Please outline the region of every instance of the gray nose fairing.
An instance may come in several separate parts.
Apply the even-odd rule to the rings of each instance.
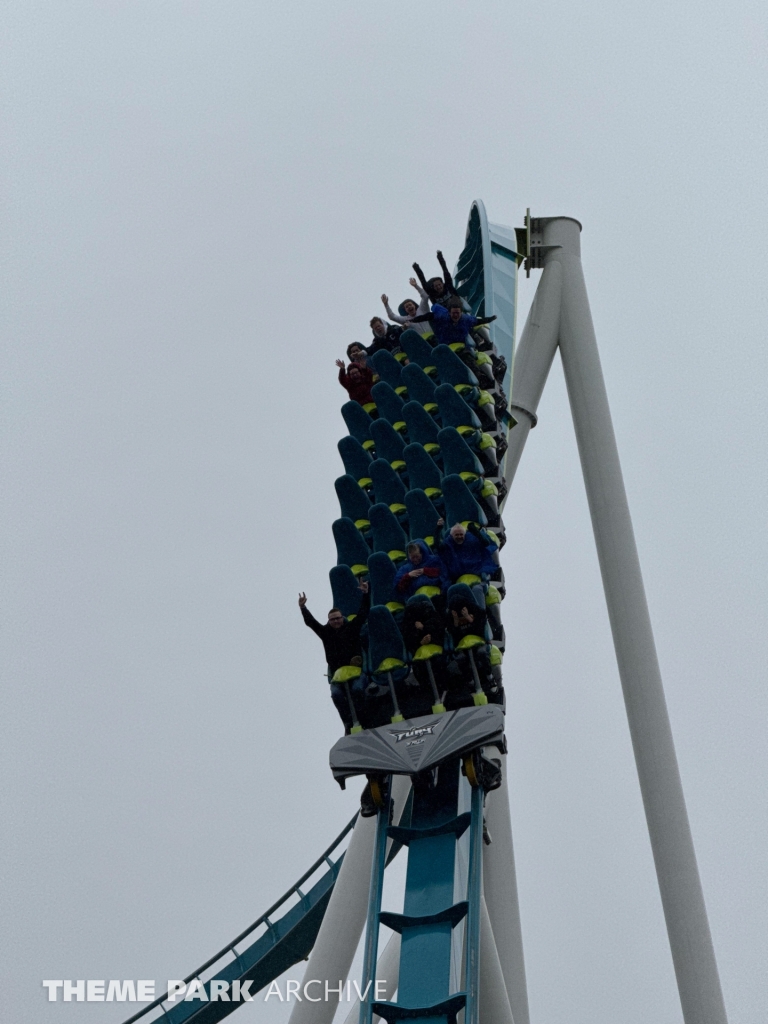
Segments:
[[[349,777],[369,773],[413,775],[434,767],[446,759],[460,756],[483,745],[496,745],[504,751],[504,712],[499,704],[457,709],[441,714],[433,714],[379,727],[341,738],[331,749],[329,759],[334,778],[342,784]]]

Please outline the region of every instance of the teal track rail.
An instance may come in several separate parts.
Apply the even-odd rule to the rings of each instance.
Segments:
[[[331,856],[354,826],[356,815],[317,860],[285,894],[252,924],[216,954],[184,979],[186,985],[226,960],[213,975],[204,982],[206,993],[210,993],[210,980],[251,982],[251,996],[268,985],[285,971],[308,956],[314,944],[344,858],[344,852],[334,861]],[[167,992],[123,1023],[133,1024],[158,1009],[161,1013],[151,1019],[166,1024],[181,1024],[188,1021],[197,1024],[212,1024],[223,1019],[245,1003],[220,1001],[208,1002],[198,1000],[169,1002]],[[300,888],[325,862],[328,868],[305,894]],[[244,950],[238,951],[237,946],[264,924],[267,930]],[[270,920],[296,894],[300,899],[276,920]]]
[[[380,1001],[370,994],[361,1002],[359,1024],[370,1024],[374,1013],[390,1024],[418,1019],[423,1024],[454,1024],[463,1010],[465,1024],[479,1024],[480,924],[482,893],[482,865],[484,782],[472,769],[463,782],[458,759],[441,764],[433,782],[414,781],[414,795],[410,827],[388,826],[388,837],[408,846],[408,863],[402,914],[381,911],[381,857],[377,841],[370,888],[362,991],[374,978],[379,928],[382,924],[402,935],[396,1001]],[[483,204],[478,201],[472,206],[466,239],[455,277],[458,288],[476,314],[497,316],[489,331],[495,354],[506,359],[505,387],[509,390],[514,350],[517,257],[515,232],[488,223]],[[496,423],[505,432],[516,423],[508,414],[497,406]],[[486,469],[484,475],[500,477],[502,500],[506,490],[503,457],[496,471]],[[463,942],[463,978],[455,977],[454,954]],[[468,863],[458,856],[460,837],[468,830]],[[471,811],[459,813],[461,800],[469,785]],[[465,758],[464,771],[474,761]],[[455,898],[463,889],[466,899]]]
[[[481,788],[474,788],[472,792],[472,800],[467,888],[468,908],[465,938],[465,1024],[477,1024],[479,1017],[479,970],[480,948],[480,921],[482,890],[482,868],[483,794]]]
[[[372,1001],[361,1006],[360,1024],[369,1024],[373,1012],[390,1024],[419,1018],[425,1024],[456,1024],[457,1014],[465,1007],[467,1024],[477,1024],[477,998],[479,959],[479,921],[481,890],[481,863],[483,791],[479,788],[472,790],[471,812],[458,813],[460,779],[458,760],[441,765],[436,783],[433,788],[422,786],[415,792],[410,827],[391,826],[386,830],[392,839],[409,847],[403,914],[378,911],[378,920],[369,926],[376,933],[380,923],[402,934],[397,1002]],[[465,991],[450,990],[453,932],[465,919]],[[466,884],[466,899],[454,902],[457,843],[467,828],[470,834],[470,853]],[[372,884],[369,914],[377,900],[380,908],[380,893],[375,893]]]

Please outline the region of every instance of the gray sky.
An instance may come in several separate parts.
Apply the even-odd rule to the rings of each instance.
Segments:
[[[768,996],[765,489],[768,13],[764,4],[568,3],[301,3],[24,1],[3,6],[3,468],[2,1019],[13,1024],[123,1020],[126,1007],[45,1002],[42,978],[178,978],[222,946],[294,881],[354,812],[356,787],[340,794],[327,769],[327,750],[339,733],[317,640],[299,620],[295,595],[305,589],[315,614],[328,609],[342,395],[332,362],[380,310],[379,293],[402,299],[414,258],[431,270],[436,247],[457,258],[471,200],[483,198],[492,221],[519,225],[527,205],[538,215],[568,214],[582,220],[585,269],[727,1005],[733,1024],[763,1024]],[[513,817],[533,1024],[676,1024],[681,1020],[559,361],[553,370],[507,511],[506,675]],[[280,1024],[285,1008],[257,1003],[236,1018]],[[536,283],[521,284],[521,326]]]

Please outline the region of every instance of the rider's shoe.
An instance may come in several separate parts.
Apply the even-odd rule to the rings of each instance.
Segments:
[[[360,813],[362,817],[371,817],[376,815],[378,811],[371,792],[370,780],[362,791],[360,800],[361,808]]]

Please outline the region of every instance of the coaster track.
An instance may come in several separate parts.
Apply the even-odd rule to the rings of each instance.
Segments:
[[[249,981],[259,990],[309,953],[305,984],[341,985],[347,977],[365,927],[362,998],[344,1024],[370,1024],[374,1013],[389,1022],[415,1019],[434,1024],[478,1024],[481,1004],[484,1024],[530,1024],[506,780],[501,662],[506,640],[499,612],[505,586],[500,567],[484,565],[483,575],[420,588],[439,614],[474,608],[473,631],[446,617],[446,642],[406,649],[398,625],[407,611],[393,577],[416,538],[435,570],[439,520],[493,530],[500,549],[506,539],[501,511],[525,446],[555,354],[561,355],[666,925],[685,1024],[728,1024],[672,737],[647,603],[581,263],[581,225],[571,217],[525,217],[525,228],[512,230],[488,223],[482,202],[474,202],[454,281],[468,311],[496,319],[472,342],[432,345],[413,330],[401,336],[401,363],[386,350],[371,356],[379,378],[366,408],[350,401],[342,410],[350,434],[338,444],[346,473],[335,482],[342,515],[333,525],[339,563],[329,573],[335,604],[349,620],[361,612],[360,579],[368,580],[372,598],[362,656],[355,655],[330,680],[335,703],[349,728],[330,753],[335,779],[367,774],[375,817],[359,816],[283,899],[185,981],[191,986],[182,1003],[167,994],[130,1018],[129,1024],[151,1014],[174,1023],[218,1021],[243,1004],[220,993]],[[543,270],[512,371],[517,268]],[[384,869],[401,845],[409,849],[403,913],[381,909]],[[310,998],[293,1006],[289,1024],[332,1024],[339,1005]],[[377,955],[381,924],[394,932],[381,956]],[[351,829],[345,854],[330,858]],[[243,952],[235,947],[265,929]],[[307,893],[299,887],[321,871]]]
[[[410,541],[436,542],[438,519],[485,529],[500,549],[506,540],[501,512],[506,491],[503,466],[509,428],[516,423],[508,408],[514,338],[517,257],[511,230],[489,227],[482,203],[474,203],[455,279],[466,309],[477,316],[497,316],[496,321],[464,344],[439,345],[412,330],[403,335],[401,353],[377,352],[371,359],[380,380],[372,389],[378,413],[348,401],[341,411],[350,434],[338,444],[346,474],[335,482],[343,516],[333,524],[339,562],[329,575],[335,603],[350,619],[360,608],[359,580],[366,579],[372,592],[364,667],[335,681],[345,686],[357,740],[366,740],[390,719],[406,732],[427,719],[448,723],[461,707],[483,714],[489,699],[502,704],[501,664],[505,642],[499,611],[505,584],[500,566],[492,579],[464,576],[456,585],[467,598],[482,599],[489,616],[484,635],[454,646],[446,632],[445,650],[432,644],[426,658],[407,653],[397,626],[404,607],[393,587],[393,577]],[[390,825],[390,773],[371,773],[378,809],[364,951],[362,1022],[370,1022],[374,1013],[389,1021],[418,1017],[450,1024],[464,1007],[466,1024],[476,1024],[478,1002],[482,883],[483,795],[501,776],[476,745],[442,759],[438,768],[413,772],[414,785],[398,824]],[[311,953],[346,855],[338,850],[356,823],[357,815],[295,885],[244,931],[182,981],[188,987],[198,980],[196,999],[166,993],[124,1022],[154,1019],[177,1024],[213,1024],[243,1004],[216,996],[223,988],[255,994]],[[397,1003],[377,1000],[375,987],[379,926],[383,924],[402,936]],[[403,915],[381,911],[383,871],[403,845],[409,850]],[[388,682],[364,733],[348,685],[357,677]],[[444,663],[440,679],[452,685],[439,694],[432,665]],[[414,665],[428,669],[431,689],[415,678]],[[490,667],[481,679],[480,664]],[[391,697],[394,707],[381,712]]]

